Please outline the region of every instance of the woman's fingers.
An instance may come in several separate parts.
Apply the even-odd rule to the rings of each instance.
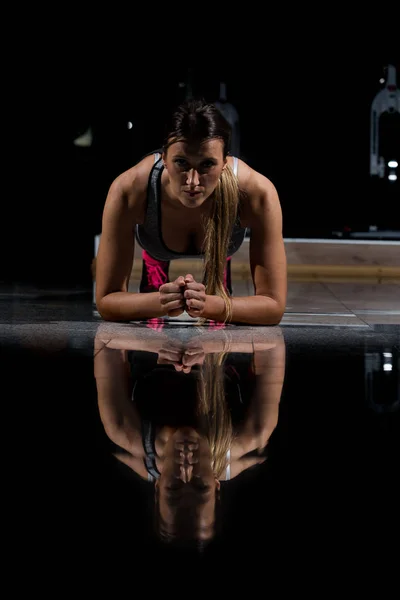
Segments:
[[[182,293],[169,293],[165,294],[164,293],[160,294],[160,301],[162,305],[165,305],[175,301],[181,301],[184,305],[184,298]]]
[[[196,281],[189,283],[186,284],[185,289],[185,293],[190,290],[196,291],[199,292],[203,292],[205,295],[205,287],[202,283],[194,282]]]
[[[203,300],[191,299],[186,302],[187,309],[193,311],[193,310],[202,311],[204,308],[204,302]]]
[[[163,306],[166,312],[169,313],[169,312],[179,308],[184,309],[185,307],[185,301],[184,299],[181,299],[170,302],[169,301],[163,304]]]

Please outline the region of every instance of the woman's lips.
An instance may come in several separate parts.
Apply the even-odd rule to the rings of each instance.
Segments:
[[[202,193],[200,192],[202,191],[192,191],[184,190],[185,193],[191,197],[194,197]]]

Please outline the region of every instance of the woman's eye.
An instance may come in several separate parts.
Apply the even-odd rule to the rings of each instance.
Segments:
[[[187,165],[187,161],[183,159],[177,158],[179,159],[175,159],[175,163],[179,166],[181,167],[185,167]]]
[[[215,166],[214,165],[213,161],[207,161],[203,163],[202,162],[202,167],[207,169],[213,167],[211,166]]]

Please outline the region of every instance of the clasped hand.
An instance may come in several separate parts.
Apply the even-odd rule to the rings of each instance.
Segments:
[[[171,317],[175,317],[180,315],[186,311],[192,317],[201,317],[204,310],[206,298],[205,286],[201,283],[196,282],[193,275],[189,274],[184,277],[180,276],[173,282],[164,284],[159,288],[160,298],[160,302],[163,308],[165,314]]]

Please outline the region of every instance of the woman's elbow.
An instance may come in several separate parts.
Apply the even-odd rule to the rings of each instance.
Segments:
[[[265,319],[261,324],[263,325],[270,326],[279,326],[282,320],[283,316],[268,315]]]
[[[263,325],[276,326],[280,324],[284,315],[285,310],[285,306],[278,302],[274,300],[272,307],[270,304],[266,309],[264,314]]]
[[[115,316],[108,306],[107,305],[106,296],[96,296],[96,307],[97,311],[102,319],[106,321],[116,321]]]
[[[283,308],[278,308],[275,314],[274,313],[273,325],[279,325],[281,322],[283,318],[285,310],[284,306]]]

